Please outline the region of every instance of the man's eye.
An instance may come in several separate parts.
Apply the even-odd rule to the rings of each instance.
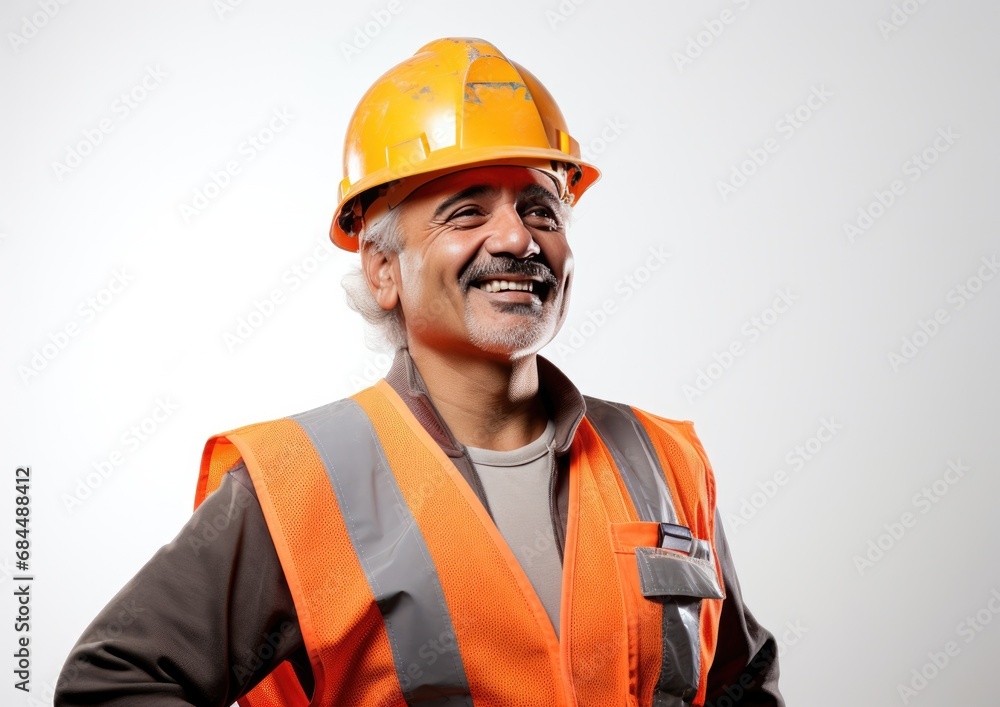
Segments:
[[[466,206],[455,211],[450,218],[451,220],[458,219],[465,219],[477,217],[482,215],[481,211],[478,207],[472,206]]]
[[[560,227],[560,221],[549,207],[539,206],[535,206],[525,212],[525,218],[529,220],[534,224],[540,224],[545,227],[556,228]]]

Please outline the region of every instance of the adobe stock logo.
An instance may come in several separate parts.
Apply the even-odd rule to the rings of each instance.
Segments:
[[[894,178],[882,188],[873,191],[871,200],[856,209],[856,216],[853,221],[845,221],[842,225],[842,229],[849,242],[853,244],[875,226],[877,222],[891,210],[909,190],[906,182],[915,183],[921,179],[962,136],[950,127],[937,130],[934,137],[919,151],[915,151],[902,163],[899,170],[906,179]]]
[[[39,9],[30,16],[23,16],[18,32],[8,32],[8,39],[15,54],[16,54],[39,34],[40,30],[46,26],[59,14],[61,7],[67,4],[69,0],[42,0],[38,3]]]
[[[629,125],[623,123],[620,117],[616,116],[613,118],[608,118],[605,123],[599,134],[591,139],[585,144],[581,144],[581,157],[588,162],[596,162],[596,158],[603,154],[607,149],[609,145],[615,142]]]
[[[552,9],[546,10],[545,15],[551,29],[555,30],[561,24],[567,21],[576,11],[578,7],[584,4],[588,0],[561,0],[555,10]]]
[[[964,646],[972,643],[1000,612],[1000,589],[994,587],[984,605],[973,614],[966,615],[955,629],[956,635],[964,640],[961,645],[957,640],[948,640],[938,652],[933,650],[926,653],[928,660],[918,667],[911,668],[909,682],[897,684],[897,693],[905,706],[922,691],[952,663],[954,659],[960,656]]]
[[[760,145],[746,150],[747,159],[731,165],[729,178],[725,180],[720,179],[716,181],[716,189],[724,202],[728,202],[730,196],[746,185],[780,150],[781,145],[775,137],[768,137]],[[774,131],[786,141],[790,140],[822,109],[833,96],[833,92],[827,89],[824,84],[810,86],[810,93],[795,109],[788,111],[774,122]]]
[[[945,303],[951,307],[939,307],[926,318],[918,318],[915,329],[901,339],[901,345],[898,351],[893,350],[886,353],[888,362],[894,372],[898,372],[911,361],[935,338],[940,335],[943,329],[951,320],[952,314],[961,310],[978,295],[1000,270],[1000,265],[995,254],[981,257],[977,270],[963,281],[951,288],[945,296]]]
[[[59,183],[84,164],[87,158],[112,134],[162,85],[169,75],[161,69],[160,64],[146,66],[144,75],[133,85],[119,94],[109,107],[108,112],[91,127],[81,130],[79,140],[66,146],[63,161],[53,160],[50,166]]]
[[[393,20],[404,8],[399,0],[389,0],[385,8],[371,11],[370,15],[372,19],[363,24],[355,27],[352,42],[341,42],[340,48],[345,60],[350,63],[365,49],[391,24]]]
[[[219,20],[221,21],[225,21],[227,15],[233,12],[242,4],[244,0],[214,0],[213,7]]]
[[[233,353],[244,344],[287,302],[290,295],[299,290],[312,275],[317,272],[335,250],[331,241],[324,235],[319,238],[317,244],[294,264],[284,270],[278,283],[265,294],[255,298],[245,311],[236,318],[234,328],[223,332],[222,338],[229,353]]]
[[[880,19],[875,25],[884,39],[889,39],[893,33],[898,32],[921,8],[929,0],[903,0],[902,3],[893,5],[893,10],[887,19]]]
[[[855,554],[853,558],[854,565],[860,576],[864,576],[865,572],[871,569],[891,551],[918,522],[919,516],[910,511],[905,511],[882,526],[883,532],[868,541],[864,554]],[[940,477],[913,494],[911,501],[913,507],[922,515],[929,513],[971,469],[959,459],[948,461],[947,467]]]
[[[215,200],[220,197],[242,171],[261,154],[266,151],[278,135],[282,134],[296,117],[285,107],[272,109],[270,118],[256,131],[247,135],[240,143],[237,149],[238,156],[228,160],[218,168],[210,172],[207,178],[193,192],[193,197],[177,204],[178,212],[186,225],[190,225],[193,219],[204,213]]]
[[[696,370],[693,385],[686,383],[681,386],[681,391],[689,404],[702,397],[732,368],[737,359],[745,355],[748,349],[747,345],[757,342],[763,333],[769,330],[791,307],[800,298],[788,288],[776,291],[776,296],[771,305],[749,319],[740,328],[741,338],[735,338],[720,352],[713,353],[713,360],[704,367]]]
[[[121,468],[125,468],[129,453],[135,453],[156,434],[178,409],[177,404],[169,397],[156,397],[149,413],[123,431],[118,438],[119,447],[113,449],[100,460],[92,463],[93,470],[85,474],[79,474],[73,493],[63,492],[61,499],[67,511],[73,513]]]
[[[599,307],[586,310],[586,320],[569,327],[564,327],[564,336],[553,344],[555,351],[563,362],[584,347],[608,322],[620,309],[620,304],[636,295],[642,287],[652,279],[653,275],[664,267],[671,255],[663,246],[650,246],[643,262],[635,267],[630,273],[616,281],[613,289],[617,296],[603,300]]]
[[[703,55],[721,36],[725,32],[726,28],[735,22],[738,16],[732,9],[724,8],[717,17],[704,20],[702,24],[703,29],[688,37],[683,51],[674,51],[671,56],[679,73],[683,73],[685,69],[691,65]],[[752,0],[733,0],[739,11],[744,11],[750,7]]]
[[[26,386],[67,350],[74,339],[96,320],[99,314],[107,310],[110,306],[125,290],[135,277],[126,267],[114,269],[106,285],[79,303],[72,318],[59,328],[48,333],[46,341],[32,350],[27,361],[18,366],[17,371]]]
[[[811,460],[815,459],[826,446],[831,443],[844,426],[833,417],[822,417],[815,433],[802,442],[796,445],[785,454],[784,458],[786,466],[775,471],[770,478],[756,482],[757,490],[742,499],[736,513],[727,513],[726,518],[727,527],[736,530],[745,526],[791,481],[795,474],[803,469]]]

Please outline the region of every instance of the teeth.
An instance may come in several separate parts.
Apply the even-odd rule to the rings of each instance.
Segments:
[[[517,282],[502,280],[492,280],[484,282],[479,286],[483,291],[491,293],[506,290],[522,291],[533,292],[534,281],[529,281]]]

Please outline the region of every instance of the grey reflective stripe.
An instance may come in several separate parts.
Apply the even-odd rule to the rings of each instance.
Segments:
[[[687,704],[695,697],[700,679],[700,615],[702,599],[689,597],[666,597],[662,599],[663,615],[662,628],[664,637],[661,670],[655,693],[684,698],[685,702],[678,701],[677,704]]]
[[[653,446],[643,426],[629,406],[585,396],[587,411],[586,415],[609,450],[628,490],[639,517],[644,521],[677,523],[677,517],[669,489]]]
[[[383,617],[403,695],[408,704],[435,705],[472,705],[469,687],[440,581],[421,532],[406,503],[367,413],[353,400],[346,399],[292,417],[306,431],[323,462],[353,546]]]
[[[661,692],[658,692],[653,695],[652,707],[690,707],[691,702],[686,702],[681,698]]]

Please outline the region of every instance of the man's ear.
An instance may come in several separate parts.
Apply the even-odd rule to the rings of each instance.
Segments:
[[[379,306],[385,310],[391,310],[396,307],[399,301],[398,272],[398,253],[385,252],[373,247],[370,241],[363,241],[360,247],[361,266],[369,288]]]

